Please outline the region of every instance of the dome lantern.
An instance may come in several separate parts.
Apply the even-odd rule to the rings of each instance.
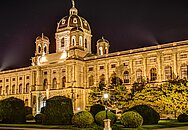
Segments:
[[[69,12],[71,16],[72,15],[78,15],[78,11],[75,7],[75,2],[76,1],[72,0],[72,7]]]

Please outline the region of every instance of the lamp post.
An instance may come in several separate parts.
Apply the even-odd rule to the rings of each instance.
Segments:
[[[108,111],[107,105],[107,101],[109,98],[109,94],[108,93],[104,93],[103,98],[104,98],[105,106],[106,115],[106,119],[108,119],[107,111]]]
[[[105,104],[106,118],[104,120],[104,129],[102,130],[112,130],[111,126],[110,125],[110,121],[112,120],[108,119],[108,112],[107,114],[108,110],[107,105],[107,101],[109,98],[109,94],[108,93],[104,93],[103,96]]]

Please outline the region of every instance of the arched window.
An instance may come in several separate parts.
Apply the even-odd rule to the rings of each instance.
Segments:
[[[188,66],[186,64],[182,64],[184,65],[181,65],[180,70],[182,72],[180,72],[182,80],[183,78],[187,78],[188,74]]]
[[[64,76],[62,79],[62,86],[64,89],[66,81],[66,77]]]
[[[26,84],[26,89],[25,93],[29,93],[29,83]]]
[[[65,39],[63,37],[61,40],[61,47],[64,47],[65,45]]]
[[[85,48],[87,48],[87,39],[85,39]]]
[[[103,55],[103,48],[101,47],[99,47],[99,55]]]
[[[151,70],[150,68],[150,81],[154,81],[157,80],[157,73],[156,68],[152,68]]]
[[[24,101],[26,107],[27,105],[28,107],[28,99],[25,99],[25,103]]]
[[[136,71],[136,78],[137,82],[141,82],[142,80],[142,71],[143,70],[139,69]]]
[[[12,94],[15,94],[15,85],[13,85],[12,88]]]
[[[45,55],[47,52],[47,48],[48,47],[44,46],[44,51]]]
[[[89,86],[93,86],[94,84],[94,78],[92,74],[89,78]]]
[[[6,94],[9,94],[9,86],[7,84],[6,88],[6,92],[5,90]]]
[[[83,46],[82,41],[82,36],[79,36],[79,42],[80,46]]]
[[[41,53],[41,45],[39,43],[38,48],[38,53]]]
[[[0,95],[4,95],[2,93],[2,85],[0,88]]]
[[[172,79],[172,67],[170,66],[166,66],[164,71],[165,73],[165,79],[168,80]]]
[[[74,36],[72,36],[72,44],[73,46],[76,45],[76,37]]]
[[[46,90],[48,87],[48,83],[47,79],[44,79],[43,84],[43,90]]]
[[[19,92],[21,95],[22,91],[22,84],[20,84],[19,87]]]
[[[105,83],[105,75],[103,73],[100,77],[100,82]]]
[[[52,89],[57,89],[57,79],[55,77],[53,80]]]
[[[129,83],[129,73],[130,72],[126,71],[124,73],[124,83]]]

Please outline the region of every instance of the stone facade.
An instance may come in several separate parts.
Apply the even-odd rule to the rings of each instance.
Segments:
[[[74,111],[80,110],[84,110],[88,104],[88,97],[91,87],[96,87],[102,79],[107,84],[109,84],[111,75],[115,72],[123,81],[125,86],[131,86],[135,81],[139,81],[144,78],[149,81],[155,83],[161,83],[164,81],[178,77],[183,78],[187,78],[188,73],[188,41],[182,41],[142,48],[112,53],[109,53],[109,47],[110,43],[105,39],[103,37],[97,41],[97,53],[95,56],[91,51],[91,30],[87,21],[78,15],[78,10],[76,9],[73,0],[73,5],[69,12],[69,16],[63,17],[58,24],[55,36],[56,40],[56,53],[49,54],[49,45],[50,43],[48,37],[43,35],[36,38],[36,50],[35,55],[32,59],[32,66],[28,67],[0,72],[0,99],[4,99],[13,96],[24,100],[26,105],[32,107],[35,113],[39,112],[41,107],[45,106],[46,99],[55,96],[66,96],[72,98],[73,100]]]

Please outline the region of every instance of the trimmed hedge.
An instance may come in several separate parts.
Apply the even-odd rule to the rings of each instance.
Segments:
[[[72,120],[72,124],[73,124],[78,127],[85,128],[90,126],[94,121],[94,119],[91,113],[86,111],[82,111],[77,113],[73,116]]]
[[[45,120],[46,116],[44,114],[40,113],[36,115],[35,114],[34,120],[35,118],[35,122],[38,124],[43,124]]]
[[[63,124],[68,125],[66,124],[71,124],[71,121],[73,114],[72,100],[69,98],[62,96],[56,96],[51,98],[46,101],[46,106],[44,110],[43,111],[43,115],[44,113],[46,117],[44,123],[45,124],[52,124],[59,125]]]
[[[106,111],[101,111],[97,113],[95,117],[95,120],[98,125],[103,126],[104,125],[103,122],[104,124],[104,119],[106,119]],[[108,118],[109,119],[111,120],[111,125],[112,125],[116,122],[117,118],[115,114],[110,111],[107,112]]]
[[[184,113],[182,114],[180,114],[177,119],[179,122],[188,122],[188,115]]]
[[[138,113],[133,111],[127,111],[129,112],[124,112],[126,113],[122,114],[120,121],[126,128],[135,128],[139,127],[143,124],[143,120],[142,116]]]
[[[0,116],[2,120],[2,123],[25,123],[26,121],[25,109],[24,104],[25,106],[24,101],[21,100],[17,98],[11,97],[0,101]]]
[[[92,107],[91,105],[90,112],[93,116],[94,118],[96,114],[101,111],[105,110],[105,106],[104,106],[100,104],[94,104]]]
[[[32,114],[32,108],[28,106],[25,106],[25,114],[27,115]]]
[[[34,118],[35,117],[31,114],[27,114],[29,115],[26,115],[26,120],[33,120]]]
[[[135,111],[139,113],[143,118],[143,124],[146,125],[158,124],[159,119],[160,121],[160,117],[159,113],[157,113],[154,109],[149,106],[145,105],[139,105],[135,106],[129,109],[128,111]]]

